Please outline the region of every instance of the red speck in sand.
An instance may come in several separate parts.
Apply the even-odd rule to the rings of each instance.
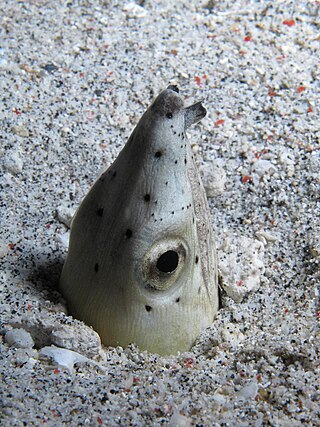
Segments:
[[[273,89],[269,89],[268,94],[268,96],[273,97],[277,95],[277,94]]]
[[[295,25],[295,20],[291,19],[287,19],[282,22],[282,23],[287,26],[291,27]]]
[[[252,178],[248,175],[246,175],[242,177],[242,183],[245,183],[252,182]]]
[[[217,127],[224,124],[225,122],[225,120],[224,119],[220,119],[215,122],[215,127]]]
[[[194,359],[190,357],[186,357],[184,360],[184,361],[186,368],[193,368],[194,366],[195,361]]]
[[[306,87],[304,86],[300,86],[297,88],[297,92],[300,93],[304,91],[305,91]]]
[[[197,75],[194,79],[196,84],[199,86],[201,85],[201,78],[198,76]]]

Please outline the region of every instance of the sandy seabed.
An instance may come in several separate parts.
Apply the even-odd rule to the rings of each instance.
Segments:
[[[320,3],[316,1],[141,1],[136,3],[109,1],[2,0],[0,6],[1,28],[0,63],[1,102],[0,106],[1,226],[0,246],[1,266],[1,426],[283,426],[320,426],[319,326],[320,216],[320,66]],[[187,101],[203,99],[209,114],[191,130],[189,136],[206,184],[223,277],[228,285],[222,290],[222,306],[213,325],[205,331],[189,352],[167,358],[141,351],[135,346],[110,348],[102,347],[96,332],[67,314],[65,304],[56,287],[66,254],[70,221],[73,213],[96,178],[116,157],[141,115],[156,95],[169,84],[176,84]]]

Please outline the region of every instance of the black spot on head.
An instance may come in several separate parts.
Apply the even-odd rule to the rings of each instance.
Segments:
[[[166,180],[165,185],[168,185],[168,181],[167,182]]]
[[[150,194],[145,194],[144,196],[144,200],[147,202],[151,201],[150,200]]]
[[[117,171],[114,171],[112,175],[112,178],[115,178],[117,174]]]
[[[96,210],[96,214],[101,217],[103,216],[104,208],[101,207]]]
[[[95,272],[97,273],[99,269],[99,265],[97,262],[94,267]]]
[[[131,238],[132,236],[132,230],[128,229],[127,229],[125,234],[126,236],[126,238]]]
[[[196,256],[195,261],[196,265],[199,261],[199,257],[197,256]]]
[[[180,297],[179,297],[174,301],[177,303],[181,302],[180,301]]]
[[[156,159],[157,158],[160,158],[162,156],[162,152],[161,151],[157,151],[155,154]]]
[[[175,160],[175,164],[179,163],[177,162],[179,161]]]
[[[184,206],[180,209],[184,210]]]
[[[172,125],[169,127],[173,128],[175,126]]]
[[[175,136],[177,133],[176,131],[173,132]]]
[[[174,211],[172,211],[171,214],[174,214]]]
[[[187,163],[187,159],[185,157],[184,162],[186,165]]]
[[[152,309],[152,307],[148,305],[146,305],[145,308],[147,312],[150,312]]]

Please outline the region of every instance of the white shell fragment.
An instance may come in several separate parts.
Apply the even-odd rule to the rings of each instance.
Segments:
[[[260,283],[262,275],[265,269],[263,260],[264,252],[264,246],[262,242],[246,237],[240,237],[232,236],[232,238],[225,238],[218,250],[219,260],[219,268],[222,280],[221,285],[228,296],[238,303],[242,301],[245,296],[250,292],[257,289]]]
[[[221,166],[216,162],[211,162],[201,167],[200,171],[202,174],[202,179],[205,190],[208,198],[213,198],[220,195],[224,193],[226,184],[226,174],[222,166]]]
[[[74,351],[62,348],[57,347],[53,345],[51,346],[47,346],[42,348],[39,352],[40,356],[49,358],[58,365],[66,369],[71,373],[73,373],[74,365],[78,363],[88,363],[93,365],[104,371],[106,369],[101,365],[94,361]]]
[[[104,344],[126,346],[130,343],[135,343],[143,350],[164,354],[172,354],[190,349],[199,333],[213,322],[218,308],[217,263],[214,240],[205,192],[186,135],[186,128],[204,118],[206,111],[200,102],[185,108],[176,86],[169,86],[157,98],[143,116],[116,160],[99,178],[81,204],[73,220],[68,254],[61,276],[60,285],[72,313],[93,327],[99,334]]]
[[[147,15],[147,11],[143,7],[139,5],[134,2],[130,2],[123,7],[123,12],[124,10],[127,14],[128,18],[143,18]]]

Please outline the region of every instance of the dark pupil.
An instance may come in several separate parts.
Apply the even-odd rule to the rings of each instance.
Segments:
[[[178,256],[177,252],[173,251],[174,250],[169,250],[161,255],[158,260],[156,265],[158,269],[162,272],[168,273],[172,272],[177,268],[179,260],[179,256]]]
[[[170,112],[169,111],[166,115],[167,118],[171,119],[173,116],[174,115]]]

